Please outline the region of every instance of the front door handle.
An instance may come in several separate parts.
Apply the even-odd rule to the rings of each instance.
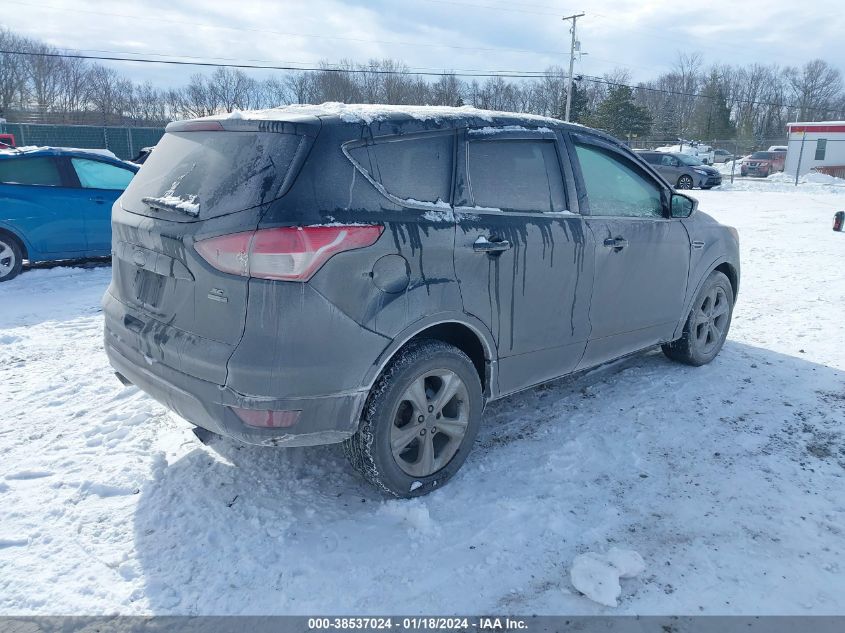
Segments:
[[[511,244],[508,240],[495,241],[491,241],[487,238],[482,236],[477,239],[473,244],[473,249],[475,252],[492,254],[503,252],[511,248]]]
[[[603,243],[605,247],[613,248],[617,252],[628,246],[628,241],[620,236],[615,238],[609,238],[605,239]]]

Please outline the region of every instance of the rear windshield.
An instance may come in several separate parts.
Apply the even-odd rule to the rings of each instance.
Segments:
[[[245,132],[168,132],[151,153],[122,196],[122,206],[131,212],[180,220],[207,219],[250,208],[275,199],[282,195],[287,174],[304,137],[292,134]]]

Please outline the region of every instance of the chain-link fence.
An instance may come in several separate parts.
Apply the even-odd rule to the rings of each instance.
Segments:
[[[164,133],[164,128],[152,127],[132,127],[18,123],[4,123],[2,132],[14,134],[17,146],[43,146],[70,147],[86,149],[108,149],[121,159],[129,159],[137,155],[140,149],[155,145]]]
[[[794,135],[788,140],[782,137],[776,138],[747,140],[739,139],[729,139],[702,141],[693,144],[687,141],[682,142],[678,139],[631,139],[628,144],[634,149],[645,149],[680,152],[695,156],[719,170],[725,180],[732,182],[741,178],[756,178],[781,173],[787,176],[797,185],[811,173],[822,174],[843,180],[841,187],[845,185],[845,138],[838,138],[836,133],[809,131],[804,135]],[[771,147],[784,152],[783,159],[761,169],[756,169],[746,160],[744,166],[743,159],[747,159],[755,152],[767,152]]]

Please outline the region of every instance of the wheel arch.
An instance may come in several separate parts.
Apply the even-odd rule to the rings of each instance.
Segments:
[[[673,335],[673,340],[682,336],[684,327],[686,323],[692,304],[706,281],[712,273],[716,271],[721,272],[727,277],[731,285],[735,301],[738,294],[739,286],[739,273],[738,268],[725,257],[718,259],[705,268],[706,272],[701,277],[692,292],[689,293],[685,302],[683,313]]]
[[[30,250],[26,241],[20,234],[4,225],[0,224],[0,235],[11,237],[21,246],[22,252],[23,259],[30,259],[29,254]]]
[[[440,340],[453,345],[467,354],[475,367],[480,379],[486,401],[494,397],[498,391],[496,378],[497,362],[497,353],[493,336],[482,323],[466,315],[442,314],[418,321],[395,337],[392,342],[382,353],[365,376],[364,386],[369,390],[392,358],[404,347],[413,341],[427,338]]]

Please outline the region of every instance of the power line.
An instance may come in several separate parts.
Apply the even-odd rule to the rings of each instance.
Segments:
[[[374,69],[363,67],[350,68],[334,66],[318,67],[310,67],[290,65],[268,65],[224,63],[205,61],[186,61],[182,60],[123,57],[104,55],[86,55],[74,53],[55,53],[28,51],[0,50],[0,54],[4,54],[58,58],[82,59],[104,61],[143,63],[207,67],[220,67],[259,70],[270,70],[316,72],[330,72],[360,74],[399,75],[413,75],[438,77],[449,76],[454,76],[484,78],[492,77],[515,78],[541,78],[549,74],[544,71],[522,71],[518,72],[498,71],[461,72],[445,71],[421,71]]]
[[[565,79],[569,76],[559,73],[551,73],[547,71],[530,71],[518,72],[496,71],[461,72],[447,71],[422,71],[374,69],[359,66],[354,68],[332,66],[318,67],[312,66],[243,64],[215,62],[123,57],[102,55],[87,55],[72,53],[53,53],[28,51],[0,50],[1,54],[108,61],[188,66],[290,71],[390,75],[445,77],[450,76],[480,78],[509,78],[538,79],[558,75]],[[612,81],[595,76],[579,75],[577,80],[617,87],[625,87],[635,90],[714,100],[718,98],[712,95],[649,87],[642,84],[634,85]],[[842,114],[845,110],[841,108],[825,108],[743,99],[731,99],[732,103],[738,103],[792,109],[801,109],[805,111]]]

